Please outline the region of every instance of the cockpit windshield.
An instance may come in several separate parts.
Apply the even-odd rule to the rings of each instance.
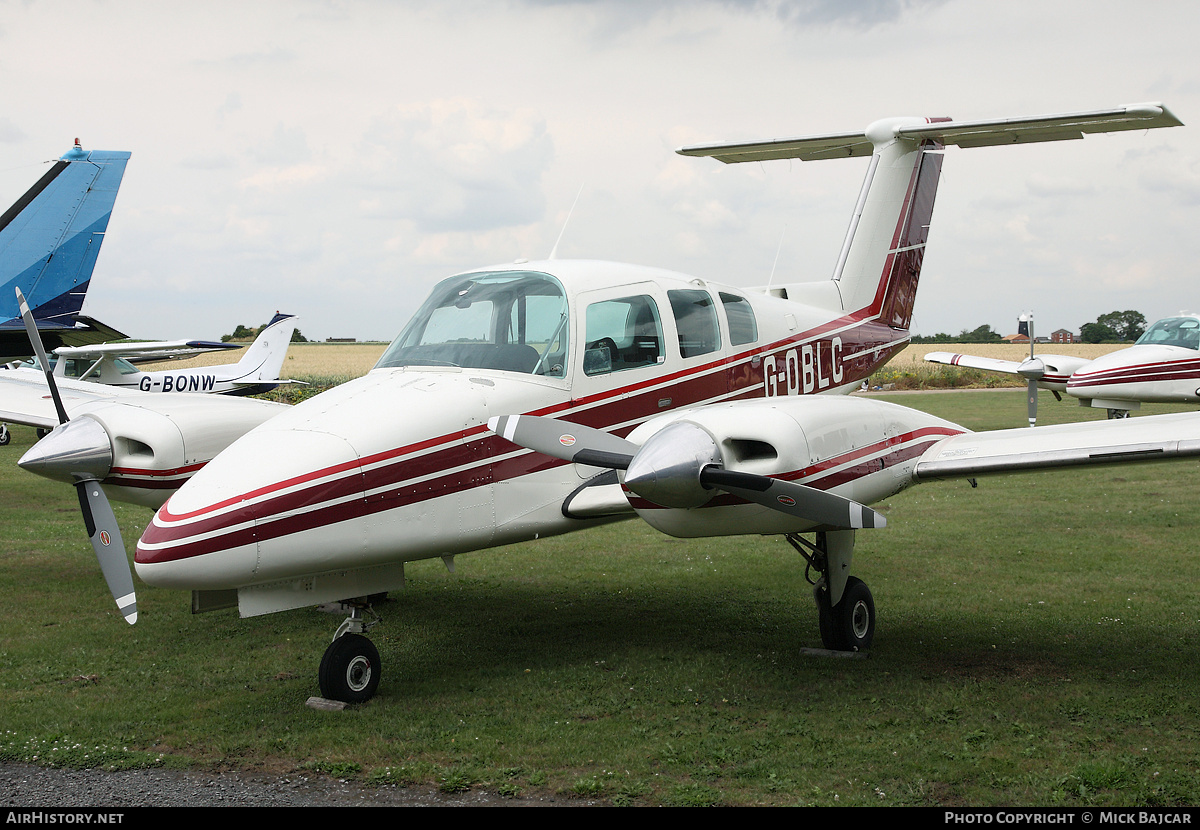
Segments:
[[[1159,320],[1155,323],[1137,340],[1135,345],[1167,345],[1200,350],[1200,319],[1193,317],[1176,317]]]
[[[563,378],[567,364],[568,318],[566,295],[560,283],[552,276],[537,272],[504,271],[474,273],[452,277],[441,282],[376,364],[376,368],[415,366],[446,366],[509,371]]]

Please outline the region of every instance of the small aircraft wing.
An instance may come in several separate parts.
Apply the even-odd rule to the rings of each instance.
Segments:
[[[157,341],[105,343],[71,347],[66,346],[55,349],[53,353],[64,358],[80,358],[93,359],[103,357],[122,358],[132,363],[150,362],[190,357],[209,352],[241,349],[242,345],[212,341],[188,340],[177,340],[173,341]]]
[[[981,357],[970,355],[945,352],[931,352],[924,356],[924,361],[955,366],[964,367],[1010,374],[1017,374],[1021,363],[1016,361],[1012,361]]]
[[[1056,114],[1010,119],[963,121],[928,119],[923,123],[890,124],[881,121],[864,131],[727,144],[700,145],[678,148],[677,153],[689,156],[713,157],[725,163],[734,163],[794,158],[806,161],[872,155],[875,147],[871,137],[882,138],[888,129],[897,138],[928,139],[965,148],[1084,138],[1084,134],[1183,125],[1162,103],[1147,103],[1089,112]]]
[[[969,432],[946,438],[929,448],[921,457],[913,471],[914,481],[975,477],[987,475],[1194,458],[1200,457],[1200,412],[1137,418],[980,432]]]
[[[38,370],[20,369],[0,370],[0,421],[50,429],[58,426],[60,422],[43,373]],[[121,397],[144,395],[143,392],[94,383],[56,379],[64,406],[68,411],[81,404]]]

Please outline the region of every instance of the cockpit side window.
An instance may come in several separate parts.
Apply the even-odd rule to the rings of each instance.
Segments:
[[[563,289],[556,279],[544,273],[515,271],[473,273],[450,278],[440,283],[377,364],[376,368],[411,366],[454,366],[564,377],[569,333],[567,303]]]
[[[593,303],[587,307],[585,319],[586,331],[585,338],[584,371],[585,375],[596,375],[660,363],[664,360],[662,328],[656,302],[648,295],[638,295]]]
[[[1177,317],[1160,320],[1155,323],[1137,340],[1135,345],[1166,345],[1200,350],[1200,319],[1193,317]]]
[[[687,358],[715,352],[720,346],[720,335],[715,306],[707,291],[687,289],[667,291],[676,322],[679,340],[679,348],[681,357]]]
[[[729,328],[729,336],[731,345],[742,345],[754,342],[758,339],[756,320],[753,309],[750,303],[745,297],[725,292],[719,292],[719,297],[725,310]]]

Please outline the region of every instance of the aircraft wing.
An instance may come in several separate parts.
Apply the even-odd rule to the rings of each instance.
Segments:
[[[0,370],[0,421],[50,429],[59,425],[59,420],[42,371],[27,369]],[[82,404],[122,397],[146,395],[140,391],[123,389],[103,384],[72,381],[68,379],[55,378],[65,407],[69,415],[72,409]]]
[[[981,357],[970,355],[945,352],[930,352],[923,357],[926,362],[931,362],[1010,374],[1017,374],[1021,362]]]
[[[75,318],[76,325],[60,325],[44,320],[38,321],[38,330],[46,350],[53,351],[62,346],[76,346],[125,339],[129,336],[90,317],[80,315]],[[28,335],[18,317],[12,324],[0,324],[0,358],[25,358],[34,354]]]
[[[983,432],[969,432],[945,438],[928,449],[917,462],[913,471],[914,481],[924,481],[1055,469],[1194,458],[1200,458],[1200,412],[1167,415]]]
[[[189,357],[210,352],[224,350],[235,350],[243,347],[239,344],[193,340],[176,340],[174,341],[154,341],[111,343],[60,347],[54,350],[55,355],[66,358],[97,358],[105,356],[122,358],[134,363],[148,362]]]
[[[882,121],[863,131],[725,144],[698,145],[679,148],[676,153],[689,156],[713,157],[725,163],[734,163],[796,158],[804,161],[872,155],[875,146],[868,134],[873,128],[890,129],[897,138],[928,139],[965,148],[1084,138],[1084,134],[1182,125],[1180,121],[1161,103],[1147,103],[1089,112],[1056,114],[996,120],[958,121],[950,119],[925,119],[924,123],[890,124]]]

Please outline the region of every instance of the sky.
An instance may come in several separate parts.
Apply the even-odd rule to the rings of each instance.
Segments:
[[[1036,334],[1079,327],[1112,310],[1138,310],[1151,320],[1200,307],[1200,60],[1200,5],[1191,0],[1134,3],[1103,0],[861,0],[658,0],[387,0],[210,0],[204,3],[139,0],[0,0],[0,209],[16,200],[78,136],[85,148],[132,152],[83,311],[137,338],[216,338],[240,325],[260,326],[276,311],[296,314],[306,337],[391,340],[439,278],[479,267],[556,255],[653,265],[736,286],[824,279],[831,275],[866,167],[865,159],[729,165],[675,154],[685,144],[797,136],[855,129],[889,116],[1013,117],[1162,101],[1188,126],[1016,147],[947,150],[913,322],[915,334],[953,333],[983,325],[1014,334],[1020,313],[1033,312]]]

